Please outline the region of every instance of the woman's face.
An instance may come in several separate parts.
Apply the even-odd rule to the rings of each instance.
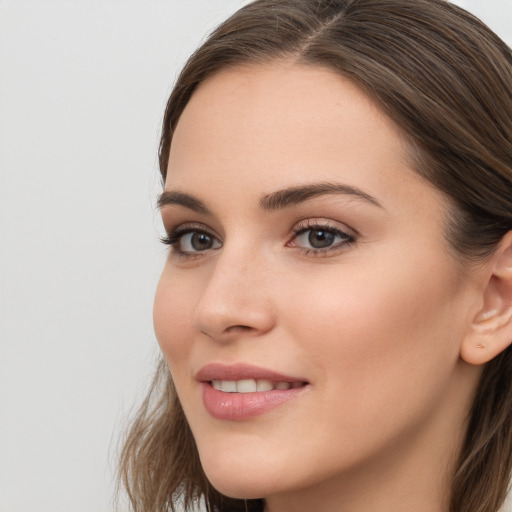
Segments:
[[[327,69],[282,62],[222,71],[199,86],[182,115],[173,139],[161,212],[172,245],[156,294],[154,317],[157,338],[169,366],[207,476],[222,493],[237,497],[277,496],[330,482],[345,482],[380,466],[388,472],[411,458],[436,458],[438,449],[451,452],[469,403],[474,377],[458,354],[472,316],[480,307],[472,283],[451,254],[443,234],[447,199],[410,169],[404,145],[394,124],[355,86]]]

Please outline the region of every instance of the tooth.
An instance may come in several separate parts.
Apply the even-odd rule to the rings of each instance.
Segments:
[[[236,392],[237,390],[237,386],[236,381],[226,381],[222,380],[220,383],[221,387],[220,389],[224,392]]]
[[[258,379],[256,382],[256,391],[269,391],[273,390],[273,385],[271,381],[269,380],[262,379]]]
[[[219,380],[212,380],[212,387],[217,390],[221,390],[221,381]]]
[[[287,390],[291,388],[291,384],[288,382],[277,382],[275,385],[275,389],[278,390]]]
[[[255,392],[257,388],[255,379],[244,379],[236,382],[236,391],[240,393],[250,393]]]

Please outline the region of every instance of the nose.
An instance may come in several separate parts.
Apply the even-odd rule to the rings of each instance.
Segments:
[[[223,254],[219,255],[213,265],[193,314],[193,324],[196,329],[212,339],[222,342],[244,336],[255,337],[269,332],[275,324],[275,315],[270,298],[271,292],[268,286],[269,281],[265,262],[255,257],[245,257],[241,252],[232,251],[231,255],[223,248]]]

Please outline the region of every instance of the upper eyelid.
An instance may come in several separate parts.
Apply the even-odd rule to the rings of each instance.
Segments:
[[[319,226],[313,226],[301,228],[296,229],[292,235],[292,240],[305,233],[309,231],[324,231],[331,232],[339,236],[350,238],[356,238],[356,236],[351,234],[347,232],[349,230],[343,230],[329,226],[317,225]]]
[[[358,238],[358,235],[350,233],[349,230],[344,230],[336,227],[325,225],[320,224],[318,225],[314,225],[295,228],[288,243],[296,239],[300,236],[309,231],[320,230],[331,232],[343,238],[354,240]]]
[[[359,237],[360,235],[357,230],[346,224],[335,220],[322,217],[308,217],[295,222],[289,230],[289,241],[295,237],[300,232],[306,231],[309,229],[320,228],[324,228],[342,233],[352,237]],[[189,221],[187,222],[179,222],[172,226],[169,226],[164,222],[165,231],[168,238],[179,237],[187,233],[196,231],[206,233],[214,237],[222,243],[223,237],[219,235],[217,231],[204,223],[195,221]]]
[[[297,222],[292,229],[292,233],[298,230],[302,230],[313,229],[316,227],[328,228],[328,229],[345,233],[351,236],[358,237],[361,235],[358,231],[347,224],[336,220],[322,217],[310,217]]]
[[[191,222],[181,222],[171,226],[167,225],[164,221],[164,228],[167,234],[168,235],[172,235],[177,233],[182,234],[193,231],[204,232],[209,234],[217,238],[221,238],[217,233],[217,231],[206,225],[200,222],[189,221]]]

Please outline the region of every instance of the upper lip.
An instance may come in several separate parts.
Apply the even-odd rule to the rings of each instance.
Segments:
[[[232,364],[228,365],[220,363],[211,363],[201,368],[195,376],[197,381],[202,382],[208,382],[214,380],[237,381],[247,379],[263,379],[275,382],[307,382],[307,380],[302,378],[286,375],[264,368],[247,364]]]

